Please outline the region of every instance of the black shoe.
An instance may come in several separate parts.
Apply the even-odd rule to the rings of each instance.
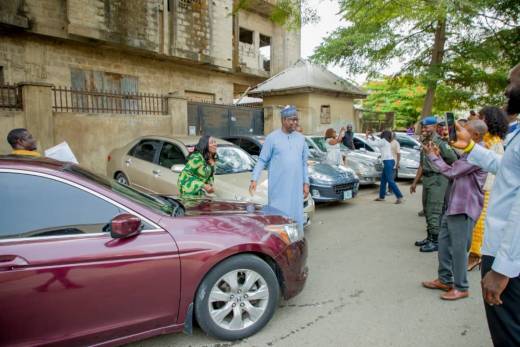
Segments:
[[[419,218],[420,217],[424,217],[425,215],[425,214],[424,210],[420,211],[418,213]]]
[[[422,240],[418,241],[415,242],[415,246],[420,247],[425,245],[430,242],[429,238],[428,237]]]
[[[420,252],[433,252],[438,251],[438,244],[437,242],[429,241],[428,243],[420,247]]]

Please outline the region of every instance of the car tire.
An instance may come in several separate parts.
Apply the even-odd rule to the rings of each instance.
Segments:
[[[258,332],[270,321],[278,304],[280,295],[280,287],[275,272],[265,261],[254,255],[245,254],[232,257],[215,266],[205,277],[198,289],[195,301],[195,316],[199,325],[205,333],[219,339],[230,341],[246,338]]]
[[[127,177],[124,173],[120,172],[119,172],[115,175],[115,179],[118,183],[123,184],[129,186],[129,181]]]

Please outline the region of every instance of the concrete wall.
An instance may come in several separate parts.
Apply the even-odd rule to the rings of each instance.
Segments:
[[[320,133],[330,127],[337,129],[348,124],[352,124],[356,130],[359,124],[357,119],[355,119],[354,112],[353,101],[351,98],[340,96],[339,97],[327,94],[309,94],[309,119],[311,123],[310,126],[313,130]],[[330,110],[331,120],[330,124],[320,124],[321,105],[330,105]]]
[[[265,112],[264,119],[264,128],[267,133],[279,127],[279,110],[286,105],[292,105],[296,106],[299,112],[299,123],[303,128],[305,134],[321,133],[328,128],[332,127],[337,129],[348,124],[352,124],[355,129],[359,129],[359,119],[355,118],[353,104],[351,98],[343,97],[337,97],[333,95],[317,93],[305,93],[300,94],[273,96],[264,96],[264,108],[268,109],[272,109],[272,111]],[[329,124],[320,124],[321,105],[330,105],[331,121]]]
[[[280,110],[287,105],[295,105],[299,112],[300,124],[303,127],[304,133],[312,133],[311,124],[308,117],[309,99],[309,94],[296,94],[294,95],[268,96],[264,97],[264,101],[263,103],[265,112],[264,113],[264,132],[267,134],[276,129],[280,128],[281,124],[280,115]]]
[[[155,56],[161,59],[176,58],[194,64],[206,64],[222,71],[233,72],[233,30],[236,23],[255,32],[254,57],[250,57],[243,61],[246,73],[262,77],[270,76],[260,66],[258,47],[258,37],[260,33],[272,37],[272,58],[271,72],[277,73],[296,61],[300,56],[300,30],[288,31],[284,28],[273,23],[269,18],[268,12],[240,10],[238,14],[238,19],[235,23],[232,14],[233,0],[178,0],[174,1],[162,0],[19,0],[12,0],[6,16],[0,16],[0,23],[17,26],[19,30],[7,31],[9,36],[24,30],[33,34],[85,43],[94,43],[99,47],[110,47],[136,54]],[[258,5],[263,6],[271,2],[258,0]]]
[[[251,45],[243,42],[239,42],[239,62],[243,71],[254,74],[263,75],[263,74],[270,75],[263,68],[259,49],[260,41],[260,34],[271,37],[271,51],[273,51],[273,39],[275,24],[267,18],[258,14],[246,11],[239,11],[239,27],[241,27],[253,31],[253,44]],[[276,47],[276,49],[280,49],[283,47]]]
[[[114,149],[122,146],[139,136],[150,135],[169,135],[173,134],[172,125],[172,118],[168,116],[132,116],[104,114],[54,113],[54,136],[56,144],[66,141],[69,145],[82,166],[103,175],[106,175],[106,162],[108,154]]]
[[[9,154],[12,149],[8,143],[6,139],[8,134],[12,129],[17,128],[22,128],[26,127],[25,124],[24,113],[21,111],[14,111],[0,110],[0,154]]]
[[[173,62],[135,55],[108,48],[101,49],[73,42],[60,42],[55,40],[38,38],[29,34],[19,34],[15,36],[0,36],[0,66],[4,67],[5,82],[16,83],[24,81],[36,81],[49,83],[59,86],[71,86],[71,69],[75,68],[116,73],[138,77],[139,91],[163,94],[171,92],[183,92],[187,90],[215,94],[217,103],[232,104],[233,94],[233,83],[252,85],[257,84],[258,80],[237,76],[227,73],[212,71],[190,67]]]

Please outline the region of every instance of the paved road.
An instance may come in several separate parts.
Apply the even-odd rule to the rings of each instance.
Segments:
[[[480,274],[476,271],[469,274],[471,295],[468,299],[455,302],[445,302],[439,299],[440,292],[424,289],[420,285],[420,281],[435,278],[437,262],[436,254],[420,254],[413,244],[414,240],[424,237],[425,221],[417,216],[420,203],[420,192],[413,196],[405,195],[406,201],[402,206],[393,204],[393,198],[383,203],[374,202],[375,193],[373,189],[364,189],[356,199],[347,203],[319,206],[311,229],[306,235],[309,241],[309,259],[310,275],[303,293],[288,302],[282,302],[273,319],[260,333],[243,341],[224,343],[206,336],[198,329],[192,337],[179,334],[158,337],[134,344],[134,346],[325,346],[422,346],[468,346],[475,347],[491,345],[480,294],[479,279]],[[409,189],[407,183],[399,183],[405,192]]]

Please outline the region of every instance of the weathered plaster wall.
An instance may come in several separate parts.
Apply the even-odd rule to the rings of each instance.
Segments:
[[[12,129],[19,128],[23,128],[27,126],[25,126],[24,113],[21,111],[12,111],[0,110],[0,154],[7,154],[11,152],[11,147],[7,141],[7,135]]]
[[[54,113],[54,124],[55,128],[54,135],[56,144],[66,141],[72,149],[81,165],[102,175],[106,174],[106,162],[108,154],[114,149],[125,145],[136,137],[153,134],[158,135],[172,135],[172,121],[170,116],[131,116],[107,114],[87,114],[65,113]]]
[[[71,86],[70,68],[100,71],[136,76],[139,80],[139,91],[164,94],[171,92],[182,92],[189,90],[214,94],[217,103],[232,103],[233,95],[233,83],[251,84],[250,80],[223,73],[204,70],[177,64],[173,62],[127,54],[113,49],[97,49],[93,47],[73,42],[58,42],[50,39],[46,40],[39,39],[27,34],[22,34],[12,37],[0,37],[0,66],[4,66],[4,75],[6,82],[15,83],[26,81],[34,81],[45,82],[60,86]]]
[[[309,94],[309,105],[308,114],[309,112],[310,127],[316,132],[322,132],[328,128],[333,128],[337,129],[348,124],[352,124],[356,128],[358,123],[354,116],[353,100],[350,98],[325,94]],[[320,124],[321,105],[330,105],[330,110],[331,120],[330,124]]]
[[[264,128],[267,133],[279,127],[279,110],[286,105],[295,105],[299,112],[299,124],[303,127],[304,133],[309,134],[321,133],[328,128],[332,127],[337,129],[348,124],[352,124],[355,128],[359,128],[359,120],[355,118],[353,104],[351,98],[343,97],[320,93],[304,93],[302,94],[276,96],[268,96],[264,97],[264,108],[273,108],[273,112],[265,112],[264,121]],[[328,124],[320,124],[321,105],[330,105],[331,122]]]
[[[310,133],[310,124],[308,115],[309,103],[309,99],[308,94],[297,94],[293,95],[271,96],[264,97],[264,132],[267,134],[272,131],[281,127],[280,110],[287,105],[295,105],[299,112],[299,123],[303,128],[305,133]]]

